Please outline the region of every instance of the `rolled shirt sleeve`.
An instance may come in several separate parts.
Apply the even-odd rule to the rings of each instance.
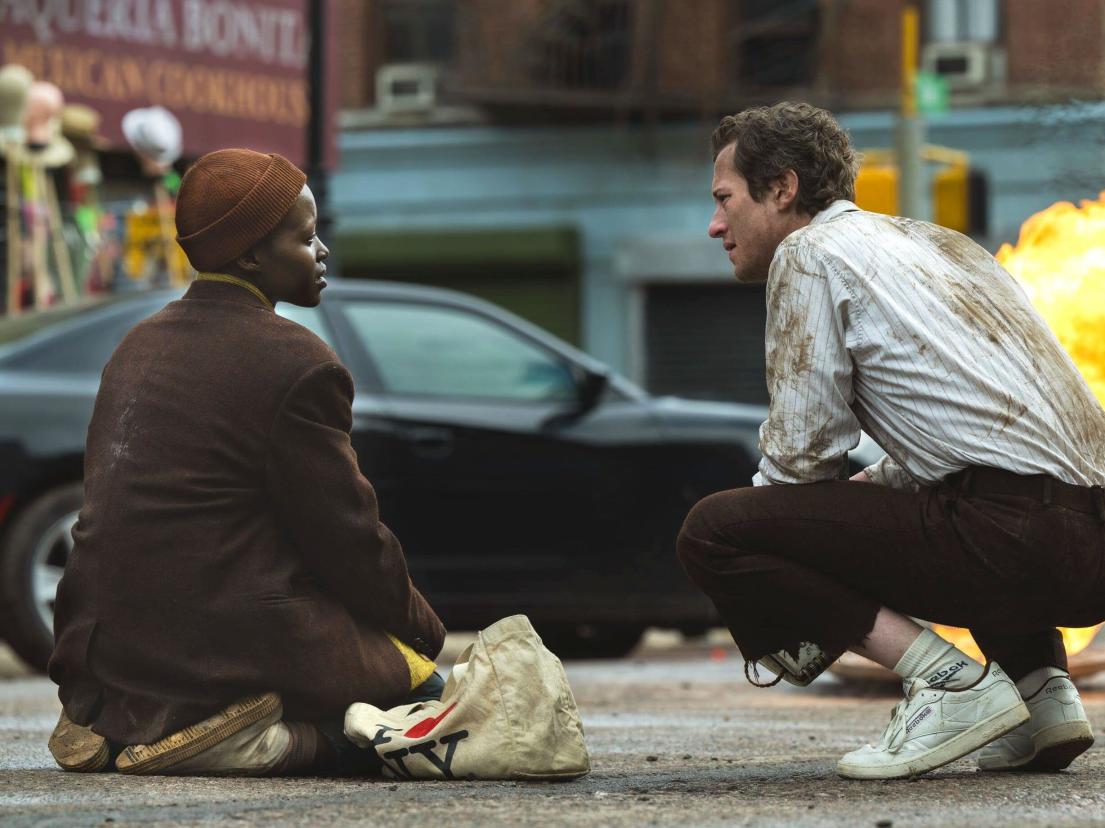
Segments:
[[[445,632],[440,620],[411,581],[400,542],[380,520],[375,491],[360,471],[351,441],[353,385],[349,372],[338,363],[313,367],[297,380],[285,397],[271,430],[267,482],[281,521],[300,549],[306,567],[351,613],[377,625],[425,655],[435,657],[440,650]]]
[[[876,484],[898,489],[915,491],[919,490],[919,485],[910,474],[888,455],[884,455],[880,460],[864,469],[869,481]]]
[[[760,429],[760,449],[762,457],[753,485],[806,483],[840,478],[846,467],[847,452],[859,443],[861,426],[853,411],[852,360],[846,345],[845,324],[849,301],[848,290],[814,249],[798,240],[788,239],[781,244],[772,263],[767,289],[766,362],[770,404],[768,417]]]

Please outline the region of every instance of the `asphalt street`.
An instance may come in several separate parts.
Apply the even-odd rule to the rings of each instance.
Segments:
[[[825,676],[810,688],[755,689],[744,682],[739,656],[721,634],[685,644],[673,635],[652,634],[634,656],[619,661],[571,662],[566,665],[582,714],[593,765],[592,775],[570,783],[455,782],[441,783],[311,779],[234,780],[65,774],[55,768],[45,744],[60,710],[52,684],[0,658],[0,824],[7,826],[132,824],[387,825],[811,825],[871,826],[992,825],[1105,825],[1105,748],[1094,747],[1064,773],[1006,775],[977,772],[970,756],[916,781],[860,782],[842,780],[833,773],[838,755],[878,737],[897,699],[892,688],[855,687]],[[1087,710],[1098,733],[1105,727],[1105,675],[1081,682]],[[466,641],[462,635],[450,639],[449,652],[455,655]]]

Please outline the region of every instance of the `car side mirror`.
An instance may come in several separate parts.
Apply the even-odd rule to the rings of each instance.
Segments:
[[[609,383],[609,376],[607,372],[580,368],[578,372],[583,375],[577,378],[577,403],[576,414],[581,415],[594,409],[598,404]]]
[[[609,375],[604,371],[598,371],[575,365],[570,370],[575,383],[576,393],[574,404],[569,408],[558,411],[542,422],[541,429],[553,429],[564,426],[579,419],[594,409],[598,404],[609,382]]]

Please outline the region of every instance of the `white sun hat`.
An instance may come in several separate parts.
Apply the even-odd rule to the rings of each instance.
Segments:
[[[127,140],[138,155],[160,165],[170,165],[180,157],[182,150],[182,132],[179,120],[168,110],[159,106],[146,107],[128,111],[122,119],[122,130]]]

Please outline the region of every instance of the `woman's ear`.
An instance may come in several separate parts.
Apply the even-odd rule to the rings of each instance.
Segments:
[[[261,266],[256,245],[235,259],[235,265],[244,273],[250,275],[260,272]]]

